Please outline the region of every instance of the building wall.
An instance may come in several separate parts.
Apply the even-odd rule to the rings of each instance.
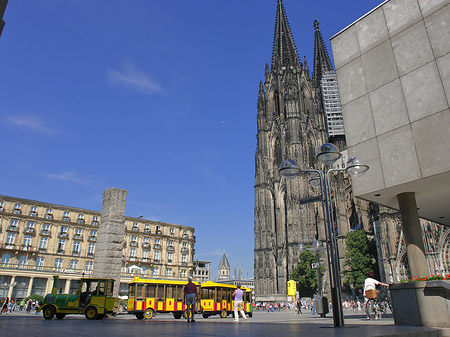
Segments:
[[[26,288],[26,295],[32,294],[33,283],[31,279],[42,278],[52,281],[46,283],[44,293],[49,292],[53,283],[52,274],[59,274],[61,280],[75,280],[83,275],[87,276],[92,274],[98,226],[101,220],[101,212],[5,196],[0,196],[0,296],[11,296],[15,291],[15,287]],[[125,216],[125,234],[122,267],[122,282],[129,282],[134,275],[149,278],[184,278],[193,274],[195,246],[194,228],[190,227]],[[70,288],[69,282],[65,282],[63,291],[67,292]],[[24,281],[16,282],[15,277],[31,278]]]
[[[369,165],[370,169],[364,178],[353,182],[354,195],[397,209],[396,194],[406,191],[416,193],[420,216],[438,222],[450,224],[446,201],[450,192],[449,184],[442,184],[450,178],[450,160],[448,142],[450,135],[450,3],[446,0],[409,0],[389,0],[336,35],[331,40],[341,98],[349,155],[355,155]]]

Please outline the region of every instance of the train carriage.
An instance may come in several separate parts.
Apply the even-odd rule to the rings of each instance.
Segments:
[[[199,293],[200,303],[199,310],[202,314],[204,318],[208,318],[209,316],[218,314],[221,318],[225,318],[229,315],[234,313],[234,300],[232,294],[236,290],[236,286],[208,281],[202,284],[200,288],[200,295]],[[244,291],[243,306],[245,313],[252,317],[252,307],[251,290],[242,286],[241,289]]]
[[[189,282],[185,281],[162,280],[142,279],[135,277],[129,285],[128,304],[128,313],[133,314],[139,319],[150,319],[157,313],[172,313],[175,319],[180,319],[185,314],[187,307],[185,303],[184,286]],[[200,285],[196,282],[193,282],[198,286]]]

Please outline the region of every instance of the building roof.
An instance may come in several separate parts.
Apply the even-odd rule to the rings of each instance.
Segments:
[[[271,64],[272,71],[280,70],[284,67],[291,66],[297,68],[301,68],[301,67],[297,51],[285,11],[282,0],[278,0],[275,28],[272,61],[272,66]]]
[[[224,253],[218,267],[220,269],[229,269],[230,267],[230,265],[225,253]]]

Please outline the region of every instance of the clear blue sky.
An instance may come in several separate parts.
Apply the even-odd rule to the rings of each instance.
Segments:
[[[113,186],[128,190],[126,215],[190,226],[197,230],[196,258],[212,261],[212,277],[217,278],[217,266],[224,251],[227,255],[232,269],[242,267],[244,276],[253,276],[253,259],[254,155],[256,147],[256,107],[259,82],[264,76],[265,63],[271,61],[276,9],[276,0],[236,0],[228,1],[206,0],[104,0],[90,1],[68,0],[10,0],[4,16],[6,24],[0,39],[0,84],[1,194],[100,211],[103,190]],[[312,1],[283,0],[299,54],[306,57],[312,73],[314,18],[318,19],[330,55],[330,37],[378,5],[382,0]]]

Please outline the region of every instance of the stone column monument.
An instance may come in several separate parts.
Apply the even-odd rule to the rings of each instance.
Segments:
[[[118,296],[120,281],[122,262],[122,253],[124,241],[125,226],[124,223],[127,191],[116,188],[109,188],[103,192],[103,200],[100,225],[97,235],[97,240],[94,257],[93,277],[110,278],[115,279],[114,296]]]

